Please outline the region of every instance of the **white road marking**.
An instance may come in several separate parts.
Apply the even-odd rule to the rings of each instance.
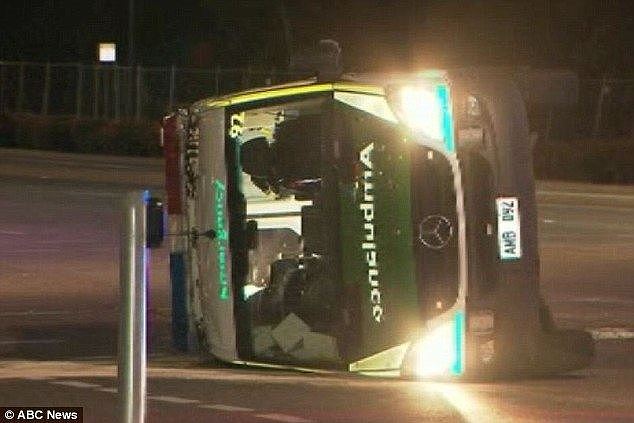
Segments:
[[[66,310],[54,311],[56,310],[50,311],[42,311],[29,310],[25,311],[8,312],[0,313],[0,317],[8,317],[31,316],[45,316],[62,315],[66,315],[71,314],[71,311]]]
[[[65,386],[80,388],[99,388],[102,386],[97,384],[96,384],[77,381],[52,381],[48,383]]]
[[[65,191],[65,195],[66,194],[81,196],[90,196],[95,197],[112,198],[117,199],[115,198],[120,198],[125,194],[120,192],[110,192],[106,191],[102,192],[96,191],[83,191],[74,190],[70,191]]]
[[[190,399],[178,397],[166,396],[148,396],[148,399],[165,402],[179,404],[195,404],[201,402],[198,400]]]
[[[634,339],[634,329],[622,328],[600,328],[596,329],[587,329],[592,335],[595,340],[618,339]]]
[[[576,298],[552,298],[549,302],[562,303],[578,303],[601,304],[621,305],[630,306],[634,306],[634,300],[622,298],[610,297],[580,297]]]
[[[593,193],[576,192],[554,191],[537,191],[537,195],[552,195],[574,197],[593,198],[616,199],[634,199],[634,195],[622,194]]]
[[[109,360],[115,358],[117,358],[112,355],[97,355],[93,356],[89,355],[82,355],[84,356],[73,358],[79,362],[83,361],[102,360]]]
[[[198,406],[199,408],[219,410],[219,411],[238,412],[252,412],[255,410],[251,408],[235,406],[222,404],[214,404],[212,405],[200,405]]]
[[[33,344],[51,344],[62,343],[66,342],[65,340],[57,339],[36,339],[34,340],[10,340],[0,341],[0,345],[12,345]]]
[[[39,240],[35,242],[40,245],[55,244],[55,245],[62,244],[86,244],[90,245],[95,243],[95,239],[86,240],[88,239],[50,239],[46,240]]]
[[[549,223],[547,224],[555,223],[556,221],[552,219],[543,219],[543,223]]]
[[[118,393],[118,392],[117,388],[98,388],[97,391],[109,393]]]
[[[257,417],[270,420],[285,422],[288,423],[306,423],[312,421],[304,418],[289,415],[274,413],[269,413],[267,414],[258,414],[254,416]]]
[[[61,251],[60,249],[56,248],[31,248],[27,249],[20,249],[16,250],[6,251],[1,254],[5,255],[20,254],[41,253],[56,252]]]
[[[23,232],[16,231],[0,230],[0,234],[5,235],[25,235],[25,233]]]

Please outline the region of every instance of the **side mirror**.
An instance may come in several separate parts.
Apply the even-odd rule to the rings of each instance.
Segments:
[[[246,245],[249,250],[253,250],[257,248],[259,243],[258,230],[258,225],[256,220],[248,220],[246,223],[246,233],[245,235]]]
[[[165,218],[164,205],[161,199],[153,197],[148,199],[146,206],[146,213],[147,218],[146,223],[146,229],[147,237],[146,246],[149,248],[156,248],[160,247],[164,239]]]

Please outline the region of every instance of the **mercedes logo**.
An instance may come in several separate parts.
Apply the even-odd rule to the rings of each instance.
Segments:
[[[440,215],[429,215],[422,220],[419,224],[419,241],[425,246],[431,249],[439,250],[445,247],[451,239],[453,235],[453,226],[450,220],[444,216]]]

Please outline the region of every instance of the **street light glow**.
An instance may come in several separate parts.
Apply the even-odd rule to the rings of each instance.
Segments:
[[[99,43],[98,52],[100,62],[116,62],[116,43]]]

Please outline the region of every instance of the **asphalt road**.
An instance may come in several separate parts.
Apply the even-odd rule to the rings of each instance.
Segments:
[[[342,421],[634,421],[634,227],[634,187],[549,183],[539,183],[540,234],[542,265],[542,289],[560,326],[590,329],[598,340],[598,355],[592,368],[563,377],[499,382],[451,384],[371,379],[341,374],[302,374],[281,372],[204,368],[191,358],[170,354],[168,326],[169,310],[166,251],[160,248],[153,253],[151,304],[153,366],[150,370],[148,412],[150,422],[229,421],[337,422]],[[112,358],[116,350],[118,291],[118,208],[122,192],[142,186],[161,188],[161,160],[121,158],[0,150],[0,385],[0,406],[83,406],[87,422],[116,422],[115,369]]]

